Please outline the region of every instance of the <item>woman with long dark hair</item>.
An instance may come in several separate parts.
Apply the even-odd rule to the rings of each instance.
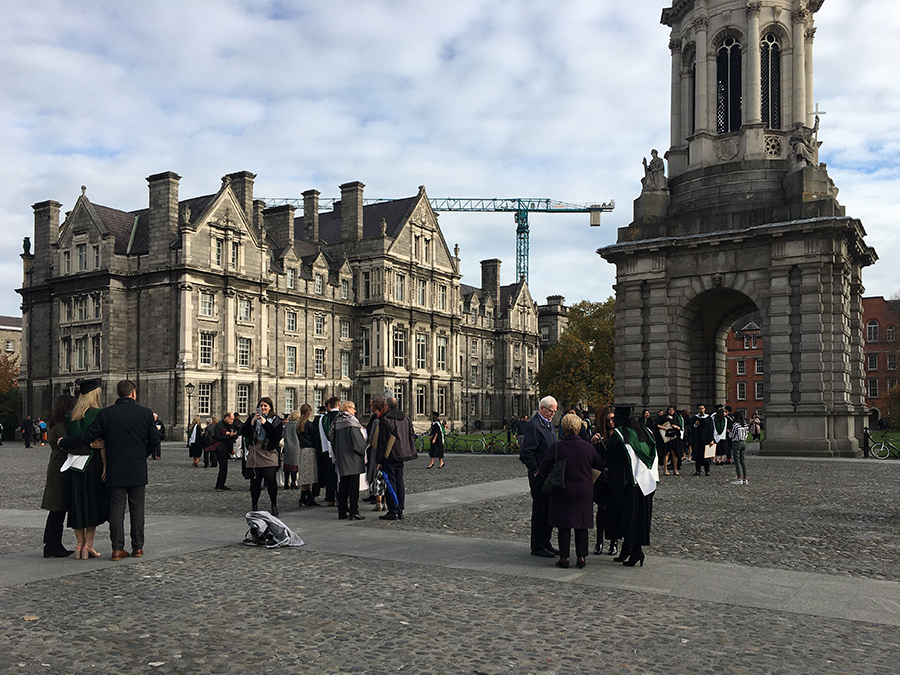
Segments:
[[[43,540],[43,557],[66,557],[74,552],[65,548],[62,543],[62,537],[65,517],[69,507],[71,491],[69,473],[60,471],[68,456],[68,452],[58,447],[57,440],[67,435],[65,425],[65,415],[74,407],[76,400],[72,395],[64,394],[57,398],[48,424],[50,430],[49,439],[51,451],[48,463],[45,486],[42,499],[41,508],[48,511]]]
[[[594,502],[597,506],[596,519],[596,542],[593,552],[595,556],[603,553],[604,530],[609,541],[608,555],[614,555],[618,554],[617,541],[609,533],[607,521],[608,476],[604,474],[594,482]],[[598,431],[591,438],[592,443],[606,466],[609,454],[608,443],[615,427],[615,415],[613,406],[607,406],[596,416],[596,427]]]
[[[242,433],[247,454],[246,467],[253,472],[250,480],[251,510],[257,511],[262,489],[262,483],[265,482],[270,501],[270,513],[274,516],[278,516],[277,499],[278,486],[277,473],[280,457],[280,446],[283,430],[282,419],[275,413],[272,401],[269,397],[262,397],[258,402],[256,411],[243,426]]]

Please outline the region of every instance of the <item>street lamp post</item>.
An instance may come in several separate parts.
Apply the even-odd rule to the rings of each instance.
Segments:
[[[187,423],[184,429],[187,429],[190,425],[191,400],[195,390],[195,385],[192,383],[187,383],[184,387],[186,394],[188,398],[187,415]]]

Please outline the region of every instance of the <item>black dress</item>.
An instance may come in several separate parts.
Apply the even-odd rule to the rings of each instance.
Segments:
[[[437,421],[432,423],[429,434],[432,440],[430,445],[429,454],[429,458],[444,458],[444,453],[443,445],[444,437],[444,433],[443,428],[440,422]]]
[[[634,483],[628,454],[618,434],[613,433],[607,443],[609,454],[607,460],[609,471],[609,484],[607,488],[607,532],[610,539],[623,539],[633,545],[645,546],[650,544],[650,532],[652,512],[653,493],[646,495]]]
[[[72,469],[67,471],[70,477],[71,495],[68,516],[68,528],[81,529],[98,526],[109,519],[109,498],[106,486],[102,479],[103,465],[99,450],[93,450],[88,446],[82,446],[71,453],[74,454],[92,454],[83,472]],[[80,434],[89,427],[99,413],[99,409],[92,409],[87,412],[82,420],[72,421],[67,414],[66,425],[69,436]]]

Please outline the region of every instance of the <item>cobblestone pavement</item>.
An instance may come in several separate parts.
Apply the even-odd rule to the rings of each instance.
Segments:
[[[900,656],[900,627],[832,619],[640,592],[640,575],[629,588],[591,587],[564,576],[547,580],[408,562],[403,565],[349,555],[330,555],[306,548],[271,551],[234,545],[161,559],[129,560],[69,576],[0,588],[0,673],[474,673],[602,673],[893,674]],[[731,467],[714,467],[712,477],[664,477],[655,501],[652,555],[826,574],[900,582],[898,481],[900,462],[752,458],[749,486],[731,486]],[[152,462],[147,513],[241,517],[248,507],[247,487],[232,466],[231,493],[212,492],[215,469],[193,469],[175,448],[165,448],[162,462]],[[521,542],[527,558],[528,499],[526,494],[408,515],[400,524],[370,518],[353,526],[376,532],[385,527]],[[446,469],[425,470],[427,460],[408,465],[407,482],[411,493],[523,476],[516,457],[449,457]],[[35,509],[39,505],[47,452],[8,445],[0,449],[0,509]],[[40,545],[40,529],[5,527],[0,528],[0,555],[33,551]],[[302,519],[293,495],[281,508]],[[704,578],[684,578],[685,588],[703,586]],[[591,564],[587,573],[603,574],[605,566]],[[70,562],[90,569],[91,561]]]

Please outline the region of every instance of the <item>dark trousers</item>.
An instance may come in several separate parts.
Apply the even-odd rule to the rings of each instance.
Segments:
[[[204,468],[210,466],[216,467],[218,460],[218,451],[208,451],[204,450],[203,454],[204,458]]]
[[[251,469],[253,474],[250,480],[250,489],[252,504],[252,510],[258,510],[258,503],[262,490],[262,483],[265,481],[272,508],[277,508],[277,494],[278,490],[277,475],[277,467],[273,466],[272,467],[256,468]]]
[[[218,472],[216,484],[217,488],[225,487],[228,470],[228,464],[229,450],[217,450],[215,451],[218,461]]]
[[[390,490],[386,489],[385,494],[387,501],[389,512],[398,515],[402,515],[404,511],[405,505],[404,463],[400,461],[387,459],[382,463],[382,470],[386,479],[393,488],[396,494],[396,501],[390,496]]]
[[[545,495],[541,491],[545,480],[544,476],[534,476],[530,471],[528,475],[532,502],[531,529],[531,550],[534,552],[549,548],[552,529],[548,525],[549,496]]]
[[[575,550],[577,558],[583,558],[587,557],[588,549],[588,529],[575,529]],[[569,528],[558,528],[558,542],[561,559],[568,559],[570,554],[571,534],[572,530]]]
[[[146,485],[138,485],[136,486],[116,487],[110,488],[110,507],[109,526],[111,543],[114,551],[125,550],[125,540],[124,519],[126,503],[127,502],[130,518],[130,530],[132,550],[143,549],[144,540],[145,496]]]
[[[349,515],[359,515],[359,506],[360,474],[352,474],[343,476],[339,479],[338,490],[338,500],[337,505],[339,518],[348,516],[348,504],[349,506]]]
[[[313,496],[319,496],[321,490],[324,488],[325,492],[325,501],[330,503],[336,501],[337,476],[336,476],[334,464],[327,453],[317,452],[316,458],[317,464],[317,468],[318,482],[314,484],[313,491]]]
[[[43,537],[44,551],[50,553],[58,553],[64,550],[62,539],[66,511],[49,511],[47,518]]]

